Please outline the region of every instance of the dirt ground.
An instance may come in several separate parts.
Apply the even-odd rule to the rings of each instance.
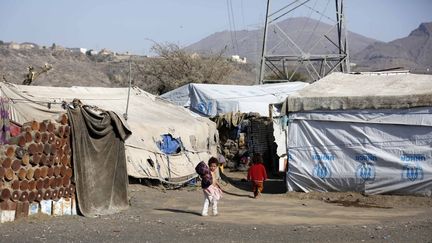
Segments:
[[[225,242],[289,242],[293,241],[308,242],[432,242],[432,199],[427,197],[393,196],[383,195],[366,197],[356,193],[282,193],[283,180],[271,179],[265,185],[265,191],[261,198],[257,199],[250,198],[252,193],[248,191],[249,183],[242,181],[244,173],[227,173],[230,182],[223,185],[225,193],[219,204],[219,216],[200,217],[203,200],[202,192],[199,186],[188,186],[173,190],[167,190],[160,186],[155,187],[133,184],[129,185],[130,208],[124,212],[112,215],[89,218],[78,216],[48,217],[39,216],[0,225],[1,242],[154,242],[176,241],[181,242],[200,242],[204,241]]]

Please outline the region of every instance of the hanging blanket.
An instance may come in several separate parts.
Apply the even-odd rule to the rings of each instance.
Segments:
[[[72,154],[77,195],[77,199],[80,212],[85,216],[93,217],[99,215],[115,213],[127,208],[128,204],[127,190],[128,180],[127,174],[124,141],[132,132],[126,127],[115,113],[108,111],[102,111],[99,115],[88,107],[80,105],[73,109],[68,110],[72,131]]]

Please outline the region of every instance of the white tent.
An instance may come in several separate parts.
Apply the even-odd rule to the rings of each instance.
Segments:
[[[296,190],[309,191],[359,191],[368,194],[380,194],[384,193],[403,194],[432,195],[432,75],[398,74],[349,74],[333,73],[293,95],[289,96],[284,103],[284,110],[287,115],[286,132],[288,140],[287,151],[289,159],[287,177],[287,184],[290,191]]]
[[[131,88],[127,124],[133,133],[125,142],[128,175],[138,178],[150,178],[173,181],[191,177],[195,175],[194,166],[202,160],[207,161],[211,155],[216,155],[216,146],[218,142],[218,136],[215,124],[207,119],[193,116],[189,110],[177,106],[150,94],[138,88]],[[70,102],[76,97],[85,104],[116,112],[120,118],[126,111],[128,88],[75,87],[52,87],[16,85],[7,83],[0,83],[1,96],[10,98],[10,113],[11,119],[19,123],[23,123],[34,119],[40,121],[47,119],[54,119],[61,113],[67,112],[61,106],[63,101]],[[163,134],[170,134],[175,138],[180,138],[184,147],[184,151],[178,154],[170,155],[164,154],[157,145]]]
[[[241,112],[243,113],[256,112],[263,116],[269,116],[269,104],[280,103],[285,99],[287,95],[302,89],[309,84],[301,82],[291,82],[287,83],[271,84],[250,86],[240,85],[205,84],[199,84],[193,83],[185,85],[174,90],[161,95],[161,97],[174,103],[180,106],[188,107],[193,111],[205,116],[210,117],[230,112]]]

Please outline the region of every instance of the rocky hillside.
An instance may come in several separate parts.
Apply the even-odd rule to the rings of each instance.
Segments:
[[[263,29],[257,29],[255,30],[243,30],[230,33],[229,31],[217,32],[187,47],[188,50],[200,53],[214,53],[226,49],[226,55],[239,55],[247,58],[248,62],[255,63],[260,60],[262,47]],[[322,54],[326,54],[330,52],[337,52],[333,44],[324,38],[324,34],[328,35],[332,40],[336,40],[336,30],[330,25],[311,18],[301,17],[289,18],[278,23],[278,26],[292,38],[300,47],[305,53]],[[282,54],[298,54],[295,47],[287,47],[287,45],[280,45],[281,35],[284,35],[274,25],[270,25],[268,33],[268,41],[267,50],[270,50],[276,46],[277,53]],[[356,53],[373,43],[378,41],[352,32],[348,32],[350,53]],[[232,42],[232,37],[237,40]],[[321,41],[316,45],[317,40]]]
[[[33,66],[36,72],[42,69],[45,64],[50,64],[53,68],[46,73],[43,73],[31,84],[41,86],[88,86],[111,87],[124,87],[128,86],[129,80],[129,58],[132,60],[131,69],[132,84],[152,93],[157,93],[159,83],[147,78],[144,71],[151,58],[143,56],[137,56],[121,55],[106,51],[91,55],[71,51],[63,47],[47,48],[41,48],[34,44],[15,44],[13,45],[0,43],[0,80],[20,84],[21,84],[25,78],[28,66]],[[223,83],[251,84],[256,83],[255,74],[252,70],[256,67],[248,65],[240,65],[233,63],[233,71],[230,76],[219,82]]]
[[[418,28],[414,30],[406,37],[402,38],[386,43],[374,43],[363,50],[357,53],[353,57],[353,61],[358,63],[359,69],[382,69],[398,67],[409,69],[414,69],[423,70],[428,68],[432,71],[432,22],[427,23],[422,23]]]

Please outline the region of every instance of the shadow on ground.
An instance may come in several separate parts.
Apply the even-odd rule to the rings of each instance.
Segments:
[[[283,178],[276,176],[271,176],[268,180],[264,182],[264,189],[262,193],[265,194],[279,194],[286,193],[287,191],[286,184],[284,178]],[[252,192],[251,183],[244,178],[239,178],[235,176],[229,176],[233,173],[226,173],[228,174],[221,173],[221,176],[222,180],[228,183],[241,190],[243,190],[251,193]],[[241,194],[237,195],[237,194],[233,196],[240,196],[249,197],[249,194],[245,195]],[[231,195],[236,193],[232,193],[224,192],[226,193]]]
[[[176,213],[180,213],[196,215],[200,216],[202,215],[194,211],[186,210],[175,209],[167,208],[157,208],[154,210],[163,211],[164,211]]]

